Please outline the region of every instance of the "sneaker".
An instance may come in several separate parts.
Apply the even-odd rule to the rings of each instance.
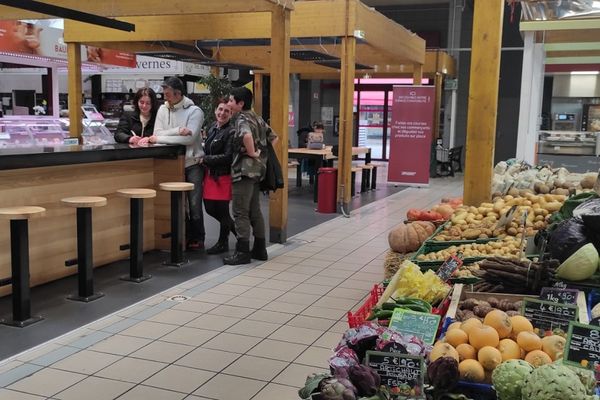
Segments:
[[[187,249],[191,251],[199,251],[204,249],[204,245],[203,241],[194,240],[190,240],[187,244]]]

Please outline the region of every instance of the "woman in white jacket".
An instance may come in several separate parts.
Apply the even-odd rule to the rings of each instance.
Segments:
[[[202,250],[204,246],[205,232],[203,220],[202,198],[204,171],[200,164],[204,155],[201,142],[201,129],[204,119],[204,115],[201,109],[195,105],[193,101],[185,96],[183,83],[178,77],[168,77],[162,85],[165,102],[159,109],[156,118],[154,134],[147,139],[148,143],[177,144],[186,145],[185,164],[185,175],[186,181],[194,184],[194,188],[188,195],[189,214],[186,221],[187,249],[192,250]]]

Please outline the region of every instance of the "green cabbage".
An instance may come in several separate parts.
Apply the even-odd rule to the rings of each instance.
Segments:
[[[493,370],[492,377],[492,381],[499,400],[521,400],[521,391],[526,379],[534,370],[533,366],[529,363],[523,360],[509,360],[502,363]]]
[[[556,276],[560,278],[572,281],[581,281],[589,278],[595,273],[598,268],[599,258],[598,252],[592,243],[588,243],[579,249],[559,266],[556,272]]]

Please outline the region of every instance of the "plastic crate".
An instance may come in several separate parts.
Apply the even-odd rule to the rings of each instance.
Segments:
[[[384,285],[380,284],[376,284],[371,290],[368,297],[358,310],[354,313],[348,311],[347,315],[349,328],[354,328],[367,321],[368,316],[379,300],[385,289]],[[451,300],[450,298],[446,298],[438,307],[432,307],[432,314],[436,314],[443,317],[446,313],[449,307]],[[441,332],[442,324],[440,323],[438,334]]]

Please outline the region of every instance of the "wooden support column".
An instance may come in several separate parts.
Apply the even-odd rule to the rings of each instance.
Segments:
[[[254,81],[253,85],[254,93],[254,99],[253,103],[254,107],[254,111],[259,115],[263,116],[263,75],[255,72],[254,75]]]
[[[413,63],[413,85],[420,85],[422,84],[423,70],[423,64],[419,64],[415,63],[414,65]]]
[[[468,109],[465,163],[464,190],[464,204],[469,205],[477,205],[490,199],[495,144],[499,78],[504,6],[504,0],[475,0],[474,13]]]
[[[287,239],[288,197],[288,184],[287,180],[288,172],[288,155],[287,151],[288,135],[289,74],[290,62],[289,56],[290,48],[290,12],[282,7],[275,7],[271,14],[271,61],[270,76],[271,80],[270,89],[270,118],[271,126],[279,137],[275,150],[281,165],[284,178],[286,182],[286,187],[270,195],[269,210],[269,221],[270,225],[269,240],[275,243],[285,243]],[[257,99],[256,92],[254,98]]]
[[[68,67],[68,104],[70,125],[69,128],[70,137],[75,138],[79,138],[81,145],[82,124],[83,113],[81,108],[82,104],[82,84],[81,61],[81,44],[76,42],[69,42],[67,45]]]
[[[353,102],[355,70],[356,40],[354,37],[344,36],[342,40],[341,72],[340,83],[340,107],[338,165],[338,189],[337,193],[338,205],[343,206],[345,211],[349,212],[351,197],[350,189],[351,185],[352,145],[353,137]]]

